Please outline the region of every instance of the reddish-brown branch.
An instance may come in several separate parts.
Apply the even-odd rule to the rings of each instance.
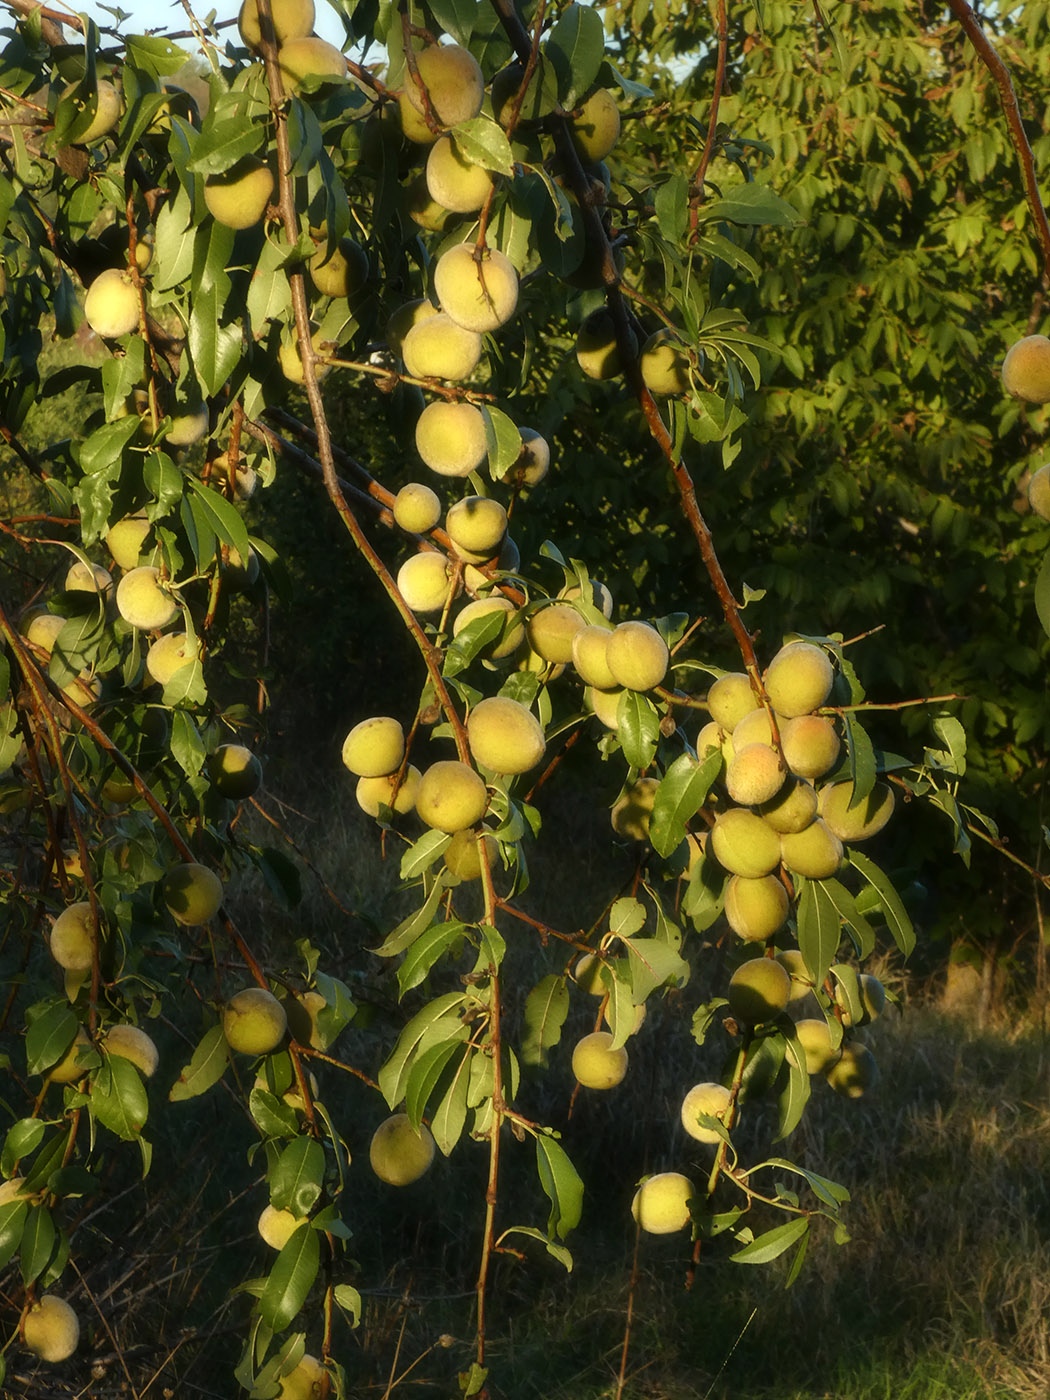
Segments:
[[[1028,204],[1032,214],[1043,255],[1044,275],[1050,276],[1050,224],[1040,196],[1032,151],[1024,130],[1020,109],[1009,71],[980,26],[967,0],[948,0],[949,7],[995,81],[1013,144],[1021,165]]]
[[[695,236],[698,224],[698,209],[703,197],[704,180],[713,152],[717,129],[719,109],[725,78],[728,42],[726,5],[725,0],[717,0],[718,22],[717,33],[718,47],[716,69],[707,134],[704,147],[694,179],[694,192],[690,200],[690,233]]]

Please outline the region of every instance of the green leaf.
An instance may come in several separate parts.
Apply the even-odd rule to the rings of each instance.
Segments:
[[[271,1202],[275,1208],[289,1210],[298,1217],[305,1217],[315,1206],[321,1194],[325,1164],[324,1150],[318,1141],[304,1135],[297,1138],[283,1150],[269,1176]]]
[[[915,946],[915,932],[904,906],[896,890],[885,873],[863,854],[851,849],[848,858],[850,863],[871,885],[879,899],[886,922],[899,949],[907,957]]]
[[[571,1272],[573,1267],[573,1259],[571,1253],[565,1246],[557,1244],[542,1232],[534,1227],[522,1226],[512,1226],[503,1231],[503,1238],[510,1235],[522,1235],[536,1240],[544,1245],[548,1253],[564,1266],[567,1272]]]
[[[265,129],[262,123],[246,121],[242,115],[212,122],[206,121],[198,139],[194,144],[192,157],[186,166],[189,171],[207,176],[217,174],[229,169],[245,156],[253,153],[260,148],[265,138]]]
[[[729,1257],[734,1262],[752,1264],[765,1264],[776,1258],[790,1248],[808,1232],[809,1222],[807,1217],[798,1217],[763,1234]]]
[[[79,1024],[78,1020],[68,1006],[54,1005],[30,1023],[25,1040],[28,1073],[33,1074],[42,1074],[64,1056],[73,1043]]]
[[[627,761],[632,767],[644,769],[651,763],[656,751],[660,735],[660,716],[654,704],[641,692],[625,690],[619,698],[617,709],[617,734]]]
[[[195,370],[207,397],[217,394],[238,365],[242,350],[242,331],[239,323],[220,325],[220,317],[225,305],[226,293],[215,285],[197,292],[192,303],[188,333],[188,342]],[[189,481],[194,484],[195,479],[190,476]]]
[[[827,879],[820,882],[824,891],[835,907],[840,917],[852,934],[858,957],[865,958],[873,951],[875,944],[875,934],[870,924],[857,907],[856,900],[850,891],[838,881],[833,879]]]
[[[171,717],[171,726],[170,748],[173,757],[188,777],[195,777],[200,774],[206,755],[206,751],[200,735],[191,717],[183,711],[176,711]]]
[[[668,768],[658,787],[650,823],[649,840],[659,855],[667,858],[686,837],[686,825],[703,804],[722,767],[721,751],[712,750],[700,764],[691,754],[682,754]]]
[[[854,785],[851,807],[865,801],[874,787],[877,771],[877,766],[874,752],[869,736],[852,713],[846,712],[843,716],[851,779]]]
[[[552,1205],[548,1226],[548,1234],[563,1239],[578,1224],[582,1212],[583,1182],[565,1151],[554,1138],[542,1133],[536,1137],[537,1170],[541,1185]]]
[[[268,321],[283,319],[292,306],[291,289],[287,273],[284,268],[285,250],[271,239],[266,239],[251,279],[247,299],[247,309],[255,335],[263,335]]]
[[[150,268],[152,288],[156,292],[172,289],[189,279],[193,268],[195,237],[195,228],[192,223],[191,196],[186,188],[180,188],[174,200],[163,205],[158,214],[155,227],[154,256]]]
[[[605,43],[602,19],[596,10],[579,4],[571,4],[565,10],[549,34],[543,51],[557,74],[559,98],[568,110],[574,107],[595,81],[604,56]]]
[[[89,436],[80,446],[80,463],[82,471],[87,475],[98,473],[120,460],[125,447],[136,434],[140,426],[138,417],[133,414],[114,422],[105,424]]]
[[[244,520],[234,505],[221,495],[192,476],[187,476],[187,483],[196,496],[197,502],[202,506],[209,524],[219,538],[236,549],[243,559],[247,559],[251,548]]]
[[[425,1006],[411,1018],[401,1033],[393,1051],[377,1076],[379,1086],[389,1106],[393,1108],[404,1095],[409,1065],[414,1055],[442,1041],[467,1039],[468,1030],[459,1017],[467,996],[462,992],[450,992],[436,998]]]
[[[489,469],[493,480],[501,480],[518,459],[522,446],[521,435],[515,423],[499,409],[489,405],[481,407],[485,424]]]
[[[795,208],[764,184],[750,183],[735,188],[725,197],[700,205],[699,214],[701,222],[716,221],[726,221],[744,225],[792,226],[805,222]]]
[[[126,45],[126,61],[130,66],[156,76],[171,76],[193,62],[193,56],[166,38],[159,36],[138,34],[128,37]]]
[[[42,1274],[51,1259],[55,1244],[57,1232],[49,1209],[44,1205],[37,1205],[29,1209],[23,1231],[20,1252],[20,1268],[23,1280],[27,1286]]]
[[[229,1059],[229,1051],[221,1026],[217,1025],[207,1031],[194,1051],[189,1064],[182,1070],[169,1095],[170,1102],[180,1102],[199,1096],[208,1090],[223,1076]]]
[[[453,141],[461,156],[470,163],[506,176],[512,176],[514,169],[514,159],[510,143],[504,130],[491,118],[486,115],[479,115],[455,126],[452,130]]]
[[[405,1110],[414,1128],[419,1129],[431,1097],[452,1058],[459,1053],[462,1041],[455,1038],[433,1046],[424,1053],[419,1054],[414,1058],[405,1087]]]
[[[461,1135],[465,1125],[470,1077],[469,1073],[472,1051],[466,1049],[444,1096],[431,1117],[430,1128],[436,1144],[445,1156],[449,1155]]]
[[[801,890],[798,906],[798,941],[806,966],[819,988],[836,956],[841,934],[840,917],[833,901],[821,882],[799,876]]]
[[[15,1122],[6,1135],[0,1159],[0,1171],[6,1179],[12,1175],[19,1160],[33,1152],[42,1140],[45,1133],[45,1124],[41,1119],[25,1118]]]
[[[688,223],[688,182],[685,176],[679,173],[674,173],[657,189],[654,199],[654,209],[661,233],[669,243],[674,244],[684,238]]]
[[[647,998],[651,991],[673,978],[680,986],[688,979],[689,968],[677,951],[666,943],[656,939],[637,939],[625,938],[630,963],[632,991],[635,1003],[639,1004]]]
[[[424,980],[433,966],[452,945],[463,938],[467,925],[454,920],[433,925],[414,940],[407,950],[397,974],[401,997]]]
[[[296,1316],[304,1304],[318,1272],[320,1259],[320,1241],[317,1233],[304,1224],[295,1230],[280,1252],[271,1270],[259,1302],[259,1312],[267,1326],[276,1333],[287,1327]]]
[[[90,1104],[92,1115],[115,1135],[127,1141],[132,1141],[139,1137],[148,1115],[148,1099],[141,1076],[130,1060],[121,1056],[104,1054],[101,1068],[92,1082]]]
[[[452,37],[456,43],[465,46],[469,43],[477,19],[478,7],[478,0],[428,0],[429,8],[440,27]]]
[[[12,1199],[0,1205],[0,1268],[5,1268],[20,1247],[29,1207],[25,1200]]]
[[[407,917],[391,932],[379,947],[371,950],[378,957],[392,957],[404,951],[423,931],[431,926],[436,912],[446,892],[446,888],[441,881],[437,880],[422,906]]]
[[[570,999],[564,976],[549,974],[540,980],[527,997],[524,1013],[524,1026],[521,1045],[522,1060],[525,1064],[546,1066],[548,1060],[548,1051],[559,1043],[563,1026],[569,1011]]]
[[[452,838],[446,833],[433,829],[428,831],[407,849],[402,858],[400,869],[400,877],[403,882],[408,882],[427,871],[446,850]],[[484,622],[488,618],[479,620]],[[500,620],[497,614],[496,621]]]
[[[609,916],[609,931],[620,937],[634,934],[644,927],[647,918],[645,906],[638,900],[632,897],[622,897],[613,903]]]
[[[782,1086],[777,1100],[778,1118],[778,1130],[776,1140],[784,1140],[800,1122],[811,1093],[810,1077],[807,1069],[805,1053],[793,1033],[787,1040],[784,1067],[781,1072]]]
[[[266,1136],[275,1138],[296,1136],[299,1131],[298,1117],[294,1109],[268,1090],[260,1087],[253,1087],[249,1099],[249,1112],[262,1133]]]

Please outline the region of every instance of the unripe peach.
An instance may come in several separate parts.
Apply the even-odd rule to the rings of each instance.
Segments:
[[[616,145],[620,137],[621,123],[619,108],[611,92],[604,88],[598,88],[584,101],[572,118],[571,133],[573,142],[583,161],[593,164],[604,160]]]
[[[434,285],[442,310],[461,326],[482,333],[493,331],[510,320],[516,310],[518,297],[518,274],[510,260],[498,250],[486,248],[480,255],[474,243],[463,243],[453,246],[440,256],[434,270]]]
[[[469,51],[455,44],[428,46],[416,55],[416,65],[419,77],[426,89],[433,114],[442,126],[452,127],[479,114],[484,96],[484,77],[478,62]],[[423,97],[412,75],[406,72],[404,94],[408,102],[420,115],[424,110]]]
[[[177,922],[188,926],[205,924],[215,916],[222,904],[224,889],[221,879],[209,868],[193,861],[175,865],[162,880],[162,891],[165,904]]]
[[[574,1076],[583,1087],[600,1090],[607,1090],[620,1084],[626,1075],[628,1067],[628,1054],[624,1047],[613,1048],[613,1037],[610,1032],[596,1031],[584,1036],[575,1046],[572,1055],[572,1068]]]
[[[480,766],[501,774],[514,775],[527,772],[541,760],[545,751],[545,740],[542,728],[534,715],[521,703],[502,695],[481,700],[473,707],[468,716],[466,726],[471,753]]]
[[[485,783],[475,770],[460,761],[444,760],[431,765],[422,776],[416,796],[416,809],[420,817],[428,826],[451,833],[473,826],[481,819],[488,805],[488,794]]]
[[[760,702],[751,685],[750,679],[746,673],[730,672],[714,681],[708,693],[707,701],[712,720],[718,723],[721,728],[731,733],[745,714],[759,708]]]
[[[109,267],[98,275],[88,289],[84,305],[85,318],[93,331],[103,339],[115,339],[139,329],[140,320],[139,293],[124,270]]]
[[[65,1360],[72,1355],[78,1345],[80,1329],[78,1317],[72,1307],[64,1300],[54,1295],[45,1294],[27,1312],[24,1319],[24,1338],[26,1347],[44,1361],[53,1363]]]
[[[564,604],[555,604],[542,607],[531,615],[526,625],[529,646],[546,661],[557,664],[563,664],[572,661],[573,638],[586,625],[583,617],[576,609]]]
[[[778,1016],[788,1005],[791,989],[790,977],[781,964],[774,959],[758,957],[741,964],[731,976],[727,991],[730,1011],[737,1018],[751,1025],[764,1023]]]
[[[482,349],[482,338],[476,331],[465,329],[446,314],[440,313],[421,320],[410,328],[403,341],[402,355],[407,373],[416,378],[437,378],[457,382],[467,379],[478,365]]]
[[[417,420],[415,431],[416,446],[422,460],[438,474],[453,477],[466,477],[487,459],[488,448],[485,421],[479,409],[470,403],[437,401],[428,404]]]
[[[681,1122],[688,1135],[701,1143],[714,1144],[722,1141],[720,1135],[712,1129],[701,1126],[697,1118],[701,1114],[722,1119],[731,1101],[730,1090],[719,1083],[705,1082],[694,1085],[687,1093],[681,1107]]]
[[[394,790],[397,773],[371,778],[361,778],[356,786],[355,795],[358,805],[366,815],[378,818],[381,805],[390,808],[395,814],[404,815],[413,810],[421,777],[420,770],[414,765],[409,764],[395,795]]]
[[[425,533],[433,529],[440,519],[441,511],[440,499],[430,487],[420,483],[410,482],[398,490],[392,509],[395,523],[408,533]]]
[[[835,766],[839,758],[841,743],[832,721],[825,716],[809,714],[786,720],[780,727],[781,740],[785,758],[791,771],[800,778],[811,779],[821,777]]]
[[[827,1022],[822,1018],[807,1018],[798,1021],[795,1026],[795,1033],[805,1056],[807,1072],[812,1075],[825,1071],[836,1057],[836,1051],[832,1048],[829,1028]]]
[[[1002,367],[1002,381],[1005,392],[1017,398],[1030,402],[1040,404],[1050,401],[1050,339],[1042,335],[1029,335],[1014,343],[1007,352]]]
[[[689,1201],[697,1194],[694,1185],[686,1176],[676,1172],[663,1172],[650,1177],[638,1188],[632,1202],[632,1215],[642,1230],[655,1234],[673,1233],[685,1228],[691,1220]]]
[[[780,838],[781,856],[784,864],[792,873],[814,879],[825,879],[835,874],[841,866],[843,853],[842,843],[819,816],[799,833],[783,833]]]
[[[764,678],[766,692],[775,711],[789,719],[810,713],[826,702],[834,679],[834,671],[828,656],[821,648],[807,642],[793,642],[783,647],[771,661]]]
[[[669,652],[666,644],[656,629],[644,622],[631,621],[620,624],[612,632],[607,647],[606,660],[618,686],[637,691],[647,691],[660,684],[666,675],[669,659]]]
[[[776,751],[764,743],[750,743],[738,748],[734,737],[734,755],[726,769],[726,787],[732,801],[745,806],[756,805],[772,800],[780,790],[786,778],[786,771],[780,758]]]
[[[731,928],[743,939],[750,942],[764,942],[783,926],[788,914],[789,900],[783,884],[773,874],[751,880],[737,875],[732,877],[727,886],[725,897],[725,914]]]
[[[399,1187],[411,1184],[424,1175],[433,1161],[435,1145],[432,1135],[425,1125],[415,1128],[406,1113],[396,1113],[379,1125],[372,1137],[369,1149],[370,1164],[376,1176],[385,1183]]]
[[[397,575],[397,586],[409,608],[416,613],[429,613],[442,611],[449,596],[450,584],[446,555],[430,550],[425,550],[412,556],[401,565]]]
[[[710,836],[710,848],[721,865],[731,873],[754,879],[769,874],[780,864],[780,837],[762,818],[742,808],[732,808],[718,814]]]
[[[629,839],[643,841],[648,839],[652,813],[659,784],[657,779],[648,777],[639,779],[629,787],[612,807],[611,820],[614,831],[619,835]]]
[[[160,570],[151,566],[141,566],[128,571],[117,585],[116,600],[118,612],[136,630],[158,630],[168,625],[178,613],[178,606],[173,595],[160,586]]]
[[[405,751],[405,738],[401,724],[395,717],[379,716],[364,720],[355,725],[346,736],[342,748],[342,762],[350,771],[360,777],[382,777],[393,773],[401,766]]]
[[[273,195],[275,182],[273,174],[267,165],[255,156],[248,155],[224,172],[207,177],[204,186],[204,198],[206,206],[217,222],[235,230],[247,229],[262,220]]]
[[[885,783],[877,782],[866,798],[850,806],[855,789],[853,783],[847,782],[826,785],[819,791],[819,812],[831,832],[842,841],[850,844],[869,839],[883,829],[893,815],[895,799],[892,789]]]
[[[222,1019],[223,1034],[230,1047],[237,1052],[253,1055],[269,1054],[284,1040],[287,1029],[286,1013],[280,1002],[267,989],[257,986],[250,986],[234,994],[224,1008]]]

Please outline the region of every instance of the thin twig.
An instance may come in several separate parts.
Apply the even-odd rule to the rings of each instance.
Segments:
[[[1032,151],[1025,132],[1018,102],[1009,71],[987,38],[967,0],[948,0],[949,6],[995,81],[1013,144],[1021,165],[1028,204],[1034,220],[1043,255],[1044,276],[1050,277],[1050,223],[1041,199]]]

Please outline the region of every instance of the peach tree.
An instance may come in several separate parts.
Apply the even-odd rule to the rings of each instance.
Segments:
[[[5,1354],[75,1368],[107,1325],[104,1303],[74,1306],[80,1202],[102,1188],[115,1153],[174,1187],[181,1166],[152,1156],[152,1124],[223,1086],[256,1135],[247,1165],[233,1149],[223,1169],[258,1201],[260,1243],[245,1247],[239,1384],[254,1397],[353,1393],[348,1333],[359,1321],[362,1283],[347,1241],[383,1223],[355,1217],[355,1177],[368,1168],[393,1187],[419,1180],[438,1152],[482,1154],[474,1341],[458,1373],[463,1395],[487,1394],[493,1264],[501,1254],[548,1256],[568,1268],[586,1185],[573,1162],[573,1123],[534,1108],[545,1073],[571,1062],[577,1093],[615,1092],[653,1004],[667,1002],[703,1076],[681,1084],[679,1116],[654,1123],[662,1169],[633,1184],[622,1205],[645,1233],[691,1232],[690,1256],[760,1265],[788,1255],[794,1278],[815,1225],[846,1240],[843,1188],[783,1153],[819,1079],[849,1099],[873,1088],[878,1068],[861,1029],[883,1009],[885,990],[863,967],[881,939],[907,955],[915,934],[894,883],[866,851],[905,796],[954,804],[966,748],[959,720],[935,705],[931,744],[915,763],[872,742],[863,682],[863,651],[797,617],[790,636],[756,645],[763,595],[724,576],[692,473],[734,472],[750,398],[773,354],[739,309],[763,259],[763,230],[798,224],[759,145],[718,117],[728,50],[724,7],[706,100],[668,124],[656,93],[619,68],[598,10],[474,0],[342,5],[343,50],[317,37],[311,0],[247,0],[236,28],[195,17],[182,35],[136,34],[22,5],[4,33],[1,431],[22,495],[2,527],[9,547],[45,561],[43,588],[12,568],[0,591],[0,867],[5,915],[3,1027],[9,1075],[0,1159],[0,1264],[7,1269]],[[342,760],[412,909],[372,947],[327,967],[309,936],[284,949],[241,923],[226,884],[252,867],[293,901],[299,875],[290,861],[244,834],[265,768],[262,688],[242,646],[246,618],[262,652],[267,607],[284,586],[283,561],[253,526],[255,504],[280,476],[337,518],[376,590],[368,624],[407,633],[418,660],[390,714],[361,713],[349,678]],[[601,579],[607,560],[568,555],[543,501],[546,477],[575,469],[515,407],[526,388],[647,429],[649,465],[677,510],[682,582],[648,616],[624,616]],[[608,833],[628,871],[579,929],[528,903],[530,850],[565,846],[546,797],[589,747],[617,787]],[[346,397],[369,398],[408,440],[412,460],[362,460],[332,438],[330,413]],[[353,961],[383,968],[401,1009],[392,1036],[356,1016]],[[509,1217],[500,1190],[509,1163],[528,1156],[537,1181],[531,1217]],[[33,405],[75,391],[75,407],[41,446],[23,440]],[[761,1103],[773,1105],[773,1145],[753,1157],[738,1151],[737,1126]],[[367,1087],[369,1109],[344,1122],[329,1089],[347,1075]],[[524,559],[509,532],[519,518],[540,524],[546,543]],[[50,343],[81,347],[45,376]],[[507,949],[526,945],[528,985]]]

